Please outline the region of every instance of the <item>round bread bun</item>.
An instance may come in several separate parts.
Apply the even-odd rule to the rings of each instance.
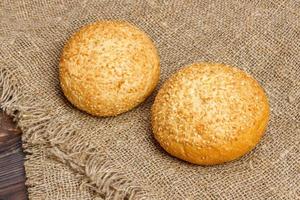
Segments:
[[[166,81],[156,96],[152,109],[152,125],[155,138],[164,149],[170,154],[176,157],[195,164],[204,165],[211,165],[218,164],[237,159],[255,147],[261,138],[267,126],[269,115],[269,106],[266,94],[260,86],[258,82],[244,72],[236,68],[221,64],[207,63],[197,63],[184,68],[179,71]]]
[[[97,116],[114,116],[127,111],[133,108],[145,100],[151,94],[158,82],[160,73],[159,56],[154,44],[147,34],[128,22],[120,21],[100,21],[83,27],[70,38],[64,47],[60,62],[60,81],[62,90],[69,101],[78,108],[91,114]]]

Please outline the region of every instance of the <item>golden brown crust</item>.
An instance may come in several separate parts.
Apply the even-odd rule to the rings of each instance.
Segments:
[[[121,21],[99,21],[82,28],[71,37],[64,47],[60,62],[60,78],[61,86],[65,95],[71,103],[80,109],[96,116],[113,116],[128,111],[143,101],[149,96],[157,84],[159,77],[160,70],[158,53],[151,39],[142,31],[127,22]]]
[[[266,128],[269,116],[269,106],[267,97],[257,81],[239,69],[221,64],[207,63],[199,63],[188,66],[182,69],[171,77],[162,87],[159,92],[152,107],[152,125],[155,138],[166,151],[172,155],[192,163],[203,165],[209,165],[218,164],[237,159],[255,147],[262,136]]]

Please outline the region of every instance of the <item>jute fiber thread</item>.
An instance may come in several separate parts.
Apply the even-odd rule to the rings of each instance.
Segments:
[[[25,165],[29,198],[34,199],[267,199],[299,199],[300,191],[298,184],[300,180],[299,162],[300,120],[300,59],[299,55],[300,47],[300,1],[257,1],[149,1],[106,1],[48,1],[13,1],[1,1],[0,13],[1,17],[0,36],[1,51],[0,80],[1,107],[9,114],[14,116],[23,132],[23,147],[27,153]],[[265,89],[269,97],[272,112],[268,130],[256,149],[239,160],[222,165],[210,167],[195,166],[171,157],[162,150],[153,138],[150,123],[150,108],[157,91],[165,80],[173,73],[185,65],[202,61],[207,61],[223,63],[241,68],[256,78]],[[158,48],[161,60],[161,76],[160,83],[155,92],[142,105],[131,111],[113,118],[96,118],[75,109],[63,96],[58,82],[58,64],[62,48],[68,37],[80,27],[89,23],[103,19],[120,19],[129,21],[139,27],[150,35]]]

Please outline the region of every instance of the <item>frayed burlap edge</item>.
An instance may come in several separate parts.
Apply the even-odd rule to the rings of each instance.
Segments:
[[[131,180],[103,154],[100,155],[101,149],[96,149],[89,144],[83,143],[80,137],[73,137],[78,129],[71,119],[64,116],[60,116],[54,111],[48,110],[46,106],[42,106],[36,99],[34,95],[25,93],[23,74],[20,69],[9,67],[1,60],[0,77],[0,103],[1,107],[8,115],[12,116],[23,133],[22,138],[24,151],[26,152],[25,169],[27,178],[26,185],[28,188],[29,197],[33,197],[37,199],[45,196],[45,190],[41,172],[37,172],[31,165],[31,160],[37,156],[30,151],[32,145],[46,145],[48,149],[48,156],[61,162],[70,167],[70,169],[79,175],[82,187],[88,187],[97,194],[95,195],[107,199],[142,199],[154,197],[146,189],[136,185],[133,180]],[[68,151],[66,152],[62,145],[68,145]]]

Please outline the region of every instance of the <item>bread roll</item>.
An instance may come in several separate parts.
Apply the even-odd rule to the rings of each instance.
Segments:
[[[127,111],[133,108],[145,100],[151,93],[157,84],[159,77],[160,69],[158,52],[150,38],[142,31],[136,27],[124,21],[100,21],[83,27],[71,37],[64,47],[60,62],[60,79],[61,87],[68,100],[78,108],[93,115],[100,116],[113,116]]]
[[[244,72],[236,68],[221,64],[207,63],[196,63],[182,69],[167,80],[158,93],[152,108],[152,125],[155,138],[164,149],[170,154],[176,157],[195,164],[204,165],[210,165],[219,164],[239,158],[254,148],[261,138],[266,128],[269,117],[269,107],[267,97],[258,82]]]

